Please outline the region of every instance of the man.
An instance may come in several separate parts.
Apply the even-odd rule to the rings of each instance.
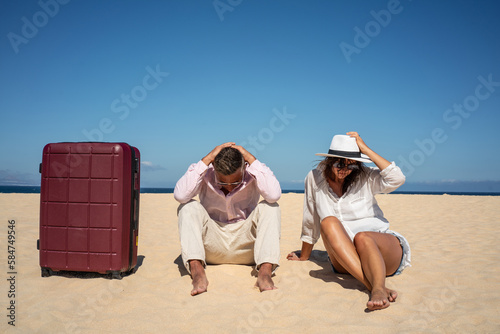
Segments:
[[[208,282],[205,272],[205,264],[255,264],[258,272],[256,285],[262,291],[276,289],[272,279],[272,274],[279,264],[280,210],[277,202],[281,195],[281,189],[278,181],[271,170],[241,146],[228,142],[216,147],[197,163],[191,165],[175,186],[174,197],[180,204],[178,211],[178,220],[183,264],[191,275],[193,287],[191,295],[196,295],[207,291]],[[199,196],[199,202],[192,199],[197,195]],[[264,200],[259,203],[260,195]]]

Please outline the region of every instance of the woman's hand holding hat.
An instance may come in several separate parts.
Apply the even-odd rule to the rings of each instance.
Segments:
[[[379,155],[369,148],[361,138],[357,132],[352,131],[352,132],[345,133],[351,137],[356,139],[356,144],[358,145],[360,152],[364,154],[369,157],[372,162],[381,170],[383,170],[391,164],[391,163]]]
[[[368,147],[361,138],[357,132],[353,132],[354,131],[345,133],[351,137],[356,139],[356,144],[357,144],[359,148],[361,153],[368,155],[367,152],[369,149]]]

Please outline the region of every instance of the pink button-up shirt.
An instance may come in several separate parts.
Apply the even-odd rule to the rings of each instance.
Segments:
[[[246,219],[249,215],[256,207],[261,195],[267,202],[272,203],[278,201],[281,195],[281,189],[278,181],[271,170],[271,169],[256,159],[251,165],[246,164],[243,182],[225,196],[220,187],[215,182],[215,178],[214,169],[212,163],[208,166],[201,160],[197,163],[190,165],[187,171],[178,181],[174,190],[174,197],[178,202],[183,203],[187,202],[197,195],[199,195],[200,202],[213,220],[224,223],[234,223]]]

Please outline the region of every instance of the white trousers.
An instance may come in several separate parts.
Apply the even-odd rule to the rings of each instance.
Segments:
[[[178,220],[182,259],[186,268],[190,273],[189,260],[201,260],[203,264],[240,264],[251,265],[256,264],[257,271],[263,263],[273,263],[273,271],[279,266],[280,248],[281,216],[280,209],[277,203],[271,204],[265,201],[261,201],[246,220],[235,223],[222,223],[212,220],[206,210],[198,201],[192,200],[187,203],[180,205],[178,209]]]

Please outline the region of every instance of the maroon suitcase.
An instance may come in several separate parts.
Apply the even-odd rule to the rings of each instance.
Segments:
[[[39,252],[42,276],[49,276],[55,271],[80,271],[107,274],[114,278],[121,278],[123,273],[133,272],[137,262],[138,228],[140,181],[140,153],[136,148],[124,143],[78,142],[76,143],[51,143],[44,147],[40,170],[41,174]]]

